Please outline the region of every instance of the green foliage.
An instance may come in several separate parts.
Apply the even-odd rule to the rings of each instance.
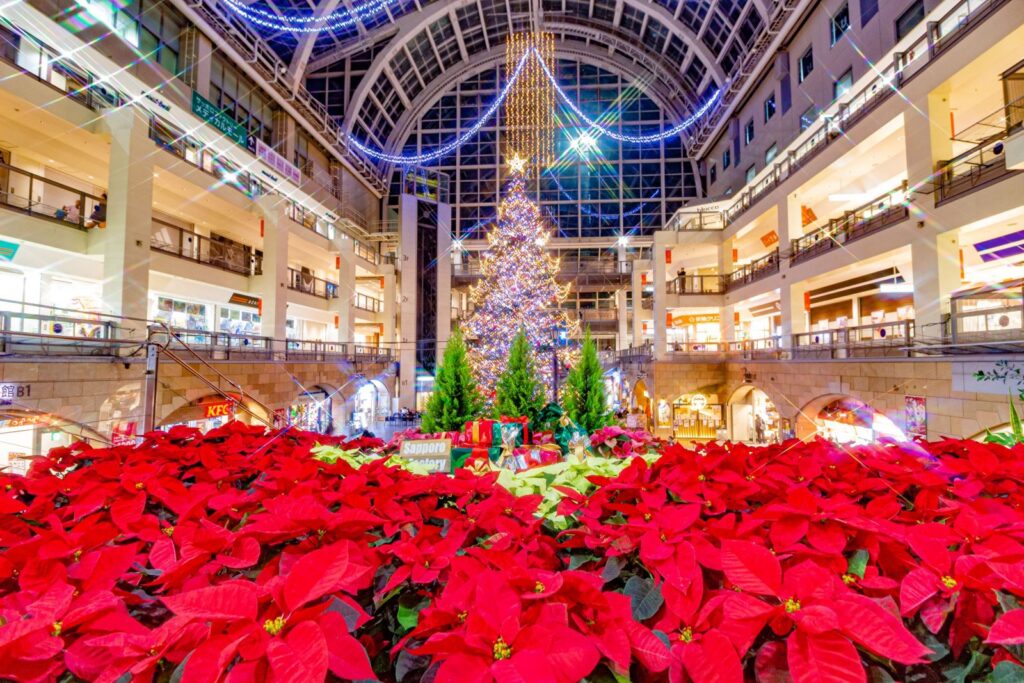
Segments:
[[[1007,447],[1011,447],[1024,442],[1024,427],[1015,406],[1012,395],[1009,400],[1010,406],[1010,421],[1011,431],[1008,433],[994,433],[988,430],[984,441],[990,443],[995,443]]]
[[[480,416],[484,404],[467,358],[467,352],[461,331],[457,326],[447,344],[441,363],[436,372],[434,391],[427,404],[421,427],[423,432],[430,433],[461,430],[466,422]]]
[[[578,425],[588,432],[593,432],[611,423],[611,417],[607,408],[604,379],[604,375],[597,352],[588,327],[585,332],[584,342],[580,360],[570,371],[564,388],[563,399],[566,414]]]
[[[496,387],[496,396],[494,406],[495,416],[528,417],[531,423],[535,422],[544,405],[544,388],[538,376],[530,345],[524,331],[520,329],[515,336],[508,356],[506,368],[499,378]]]

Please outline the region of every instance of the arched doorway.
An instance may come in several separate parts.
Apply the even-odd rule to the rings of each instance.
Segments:
[[[46,454],[53,448],[66,447],[77,441],[84,441],[94,446],[103,446],[108,444],[108,440],[92,428],[53,414],[32,410],[1,407],[0,412],[0,472],[26,474],[33,458]]]
[[[333,430],[333,418],[332,407],[336,393],[327,387],[315,386],[300,393],[293,403],[288,407],[287,416],[287,424],[295,428],[321,434],[330,434]]]
[[[633,386],[632,397],[634,411],[631,411],[631,416],[627,416],[627,427],[634,429],[643,428],[652,423],[653,411],[653,402],[644,379],[638,379]],[[642,416],[642,418],[634,417],[632,416]]]
[[[173,426],[181,425],[196,428],[203,432],[222,426],[232,420],[238,420],[246,424],[259,425],[273,425],[272,417],[261,407],[234,394],[225,395],[207,395],[175,410],[160,421],[159,429],[166,430]],[[245,409],[238,408],[238,404],[244,405]]]
[[[832,394],[819,397],[809,402],[798,414],[796,426],[797,437],[806,440],[819,437],[838,443],[855,445],[875,442],[880,438],[886,438],[902,441],[908,440],[904,432],[887,416],[860,400],[849,396]]]
[[[349,412],[348,433],[354,434],[364,430],[372,429],[375,423],[382,420],[390,414],[390,396],[385,384],[372,378],[362,383],[350,397],[347,402],[350,408]]]
[[[728,424],[730,440],[737,442],[760,444],[777,443],[780,439],[780,417],[775,405],[764,391],[752,385],[743,385],[735,390],[728,401]]]
[[[723,408],[714,386],[698,388],[695,392],[679,395],[671,404],[671,420],[672,436],[679,440],[689,441],[712,440],[720,437],[720,430],[723,424]]]

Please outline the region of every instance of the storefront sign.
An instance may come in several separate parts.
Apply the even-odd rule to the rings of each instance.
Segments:
[[[221,402],[213,403],[203,405],[205,419],[224,417],[229,417],[232,415],[233,407],[233,403],[229,401],[225,401]]]
[[[773,230],[760,237],[760,239],[765,247],[769,247],[779,242],[779,235],[777,231]]]
[[[2,240],[0,240],[0,260],[5,261],[13,261],[20,246],[20,244]]]
[[[261,305],[261,298],[247,295],[236,292],[232,294],[227,303],[255,308],[259,309]]]
[[[925,397],[913,396],[907,395],[905,398],[905,432],[907,436],[925,438],[927,437],[927,403]]]
[[[211,102],[193,90],[192,105],[192,112],[223,133],[230,139],[241,146],[246,147],[248,136],[246,128],[237,123],[230,115],[219,109]]]
[[[3,383],[0,386],[0,402],[5,403],[9,403],[14,400],[31,397],[31,384]]]
[[[37,425],[45,425],[50,424],[51,420],[50,416],[46,414],[33,414],[29,415],[17,415],[5,420],[0,420],[0,427],[5,429]]]
[[[702,410],[707,407],[708,403],[708,399],[705,395],[701,394],[693,394],[690,400],[690,406],[692,410]]]
[[[425,440],[407,439],[402,442],[399,455],[409,461],[427,465],[430,472],[447,473],[451,472],[451,439],[433,439]]]
[[[118,422],[114,424],[111,435],[111,444],[114,446],[134,446],[136,443],[137,422],[131,421],[129,422]]]
[[[677,327],[697,324],[710,323],[716,324],[720,323],[720,314],[708,314],[686,315],[678,316],[674,317],[672,321],[673,325]]]
[[[275,150],[261,140],[256,140],[256,155],[260,160],[292,182],[297,185],[301,185],[301,173],[298,168]]]

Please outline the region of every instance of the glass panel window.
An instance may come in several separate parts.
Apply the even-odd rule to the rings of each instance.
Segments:
[[[764,101],[764,122],[768,122],[775,114],[777,108],[775,94],[774,92]]]
[[[777,143],[773,143],[765,152],[765,166],[769,165],[774,159],[777,155],[778,151],[778,147]]]
[[[844,4],[832,17],[830,21],[830,45],[834,46],[850,27],[850,17],[848,4]]]
[[[755,133],[754,124],[753,119],[750,119],[747,123],[744,128],[744,140],[745,144],[749,145],[753,141]]]
[[[862,28],[877,14],[879,8],[879,4],[878,0],[860,0],[860,19]]]
[[[833,98],[834,100],[839,98],[850,90],[853,85],[853,75],[852,68],[848,70],[834,82],[833,91]]]
[[[800,130],[803,131],[809,128],[816,120],[819,113],[815,105],[810,105],[800,116]]]
[[[745,179],[746,183],[752,183],[757,173],[756,165],[752,165],[746,170]]]
[[[723,151],[722,156],[722,162],[723,170],[729,169],[731,162],[731,150],[727,148]]]
[[[798,62],[798,81],[802,83],[812,72],[814,68],[813,51],[813,47],[809,47],[800,58]]]
[[[895,24],[896,36],[897,40],[902,40],[915,27],[924,20],[925,14],[924,0],[917,0],[896,20]]]

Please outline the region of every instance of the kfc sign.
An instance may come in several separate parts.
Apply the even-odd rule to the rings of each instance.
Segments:
[[[204,405],[204,417],[208,419],[211,418],[230,417],[232,414],[232,410],[233,406],[231,402],[225,401],[221,402],[208,404]]]

